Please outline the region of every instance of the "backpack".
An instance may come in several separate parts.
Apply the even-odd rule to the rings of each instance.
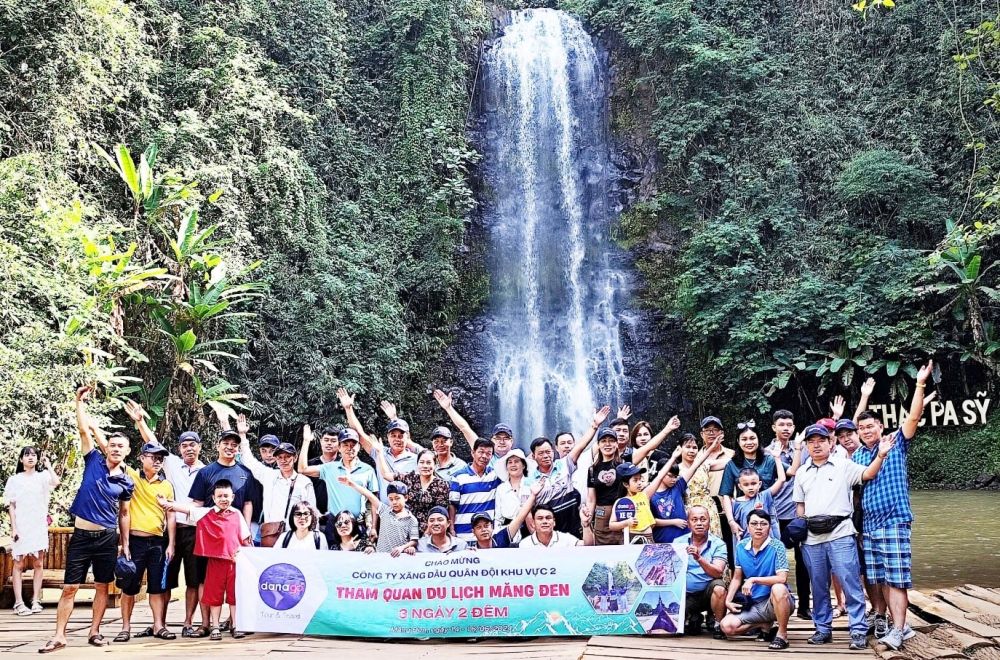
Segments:
[[[281,543],[281,548],[287,548],[295,532],[290,530],[284,536]],[[320,550],[320,537],[319,532],[313,531],[312,533],[315,546],[315,549]]]

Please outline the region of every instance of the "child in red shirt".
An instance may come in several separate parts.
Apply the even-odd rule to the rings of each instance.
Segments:
[[[250,545],[250,530],[242,513],[231,506],[234,498],[233,486],[228,480],[222,479],[213,485],[214,507],[193,507],[163,500],[160,504],[172,510],[188,513],[192,520],[197,520],[194,554],[208,559],[203,589],[202,602],[210,608],[211,627],[210,640],[221,640],[219,624],[223,602],[229,603],[232,611],[232,636],[237,639],[243,638],[246,634],[236,629],[235,584],[236,580],[235,559],[240,547]]]

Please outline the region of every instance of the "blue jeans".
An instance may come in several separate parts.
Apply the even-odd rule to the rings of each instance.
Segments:
[[[813,598],[813,618],[816,631],[823,634],[832,633],[832,612],[829,595],[831,590],[831,574],[837,577],[844,591],[851,635],[866,635],[868,628],[865,618],[865,604],[864,593],[861,581],[860,566],[855,538],[851,535],[823,543],[801,546],[810,576]]]

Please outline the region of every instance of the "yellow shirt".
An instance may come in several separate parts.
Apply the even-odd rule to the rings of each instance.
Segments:
[[[126,470],[136,485],[129,508],[130,516],[131,530],[162,536],[165,534],[166,514],[157,501],[157,495],[162,495],[168,499],[174,499],[174,493],[172,485],[159,474],[152,482],[146,480],[144,475],[130,467]]]
[[[616,505],[623,500],[629,500],[634,503],[635,507],[634,523],[629,528],[631,534],[651,535],[652,527],[655,523],[655,518],[652,512],[649,498],[642,492],[617,500]]]

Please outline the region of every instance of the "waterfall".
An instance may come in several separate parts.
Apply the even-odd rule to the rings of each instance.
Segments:
[[[627,384],[620,333],[623,305],[630,299],[630,281],[610,241],[609,178],[614,175],[609,158],[607,80],[605,64],[578,19],[548,8],[512,12],[510,22],[484,54],[482,64],[484,179],[484,219],[489,231],[488,269],[491,277],[488,342],[493,362],[488,375],[495,419],[513,426],[518,443],[525,447],[534,437],[568,429],[578,435],[588,427],[594,407],[627,401]]]

